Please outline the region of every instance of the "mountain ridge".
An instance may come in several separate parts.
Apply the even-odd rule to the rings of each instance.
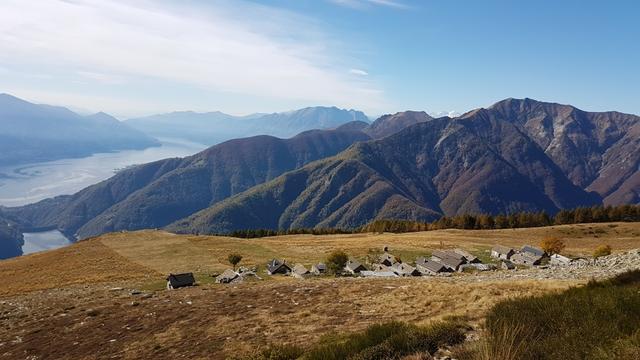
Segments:
[[[619,113],[589,113],[568,105],[538,102],[530,99],[506,99],[486,108],[472,110],[456,118],[434,118],[423,112],[408,111],[382,116],[371,124],[359,121],[343,124],[332,130],[309,130],[289,139],[261,136],[227,141],[188,158],[165,160],[136,167],[76,195],[50,199],[20,208],[5,208],[5,216],[26,227],[58,228],[66,234],[84,238],[110,231],[163,227],[171,231],[190,233],[222,233],[250,228],[285,229],[299,227],[356,227],[378,218],[432,221],[443,215],[460,215],[466,213],[507,213],[542,210],[553,213],[561,209],[600,204],[640,203],[640,175],[632,170],[638,165],[638,116]],[[575,175],[594,168],[597,174],[608,174],[609,187],[597,191],[598,177],[585,179]],[[554,142],[572,151],[567,153],[550,151]],[[587,164],[576,173],[574,163]],[[625,171],[615,171],[621,160]],[[584,139],[593,135],[594,139],[584,143]],[[288,159],[284,165],[277,159]]]
[[[166,227],[170,232],[223,233],[259,225],[269,228],[322,227],[354,228],[376,219],[395,218],[424,221],[431,221],[442,215],[457,215],[467,213],[489,213],[544,210],[553,213],[560,209],[600,203],[599,196],[585,192],[566,179],[561,171],[534,142],[507,121],[493,118],[488,110],[482,109],[457,119],[442,118],[416,124],[384,139],[357,143],[336,156],[309,164],[244,193],[239,194]],[[527,188],[529,193],[522,193],[521,188]]]
[[[160,145],[157,140],[139,131],[128,126],[107,114],[101,113],[86,116],[80,115],[64,107],[32,103],[8,94],[0,94],[0,120],[2,125],[0,129],[0,165],[9,165],[40,162],[72,157],[81,157],[100,152],[108,152],[117,150],[140,149]]]
[[[272,113],[259,113],[242,116],[236,116],[217,111],[202,113],[187,111],[160,114],[126,120],[125,123],[139,130],[156,137],[178,137],[208,145],[214,145],[231,139],[249,137],[259,135],[269,135],[282,138],[289,138],[301,132],[314,129],[327,129],[334,128],[352,121],[363,121],[368,122],[366,115],[360,111],[349,109],[340,109],[334,106],[313,106],[284,112]]]

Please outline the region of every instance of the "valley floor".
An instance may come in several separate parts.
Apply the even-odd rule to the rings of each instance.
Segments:
[[[244,257],[241,264],[263,266],[272,257],[285,258],[292,263],[310,264],[323,259],[326,253],[339,247],[359,259],[387,244],[393,253],[408,261],[442,247],[463,247],[486,259],[488,248],[497,243],[513,246],[538,243],[545,235],[561,236],[567,244],[566,253],[587,256],[597,245],[608,243],[617,253],[640,247],[640,223],[617,223],[612,224],[589,224],[530,229],[479,231],[452,230],[401,234],[367,234],[322,236],[300,235],[247,240],[220,237],[182,236],[153,231],[110,234],[77,243],[66,248],[0,261],[3,285],[0,289],[0,358],[54,359],[219,358],[248,351],[254,347],[283,343],[308,344],[327,332],[360,330],[373,323],[398,320],[421,324],[451,316],[463,316],[476,327],[481,327],[484,315],[493,304],[508,298],[553,292],[584,283],[594,276],[608,276],[621,266],[632,267],[640,264],[623,264],[615,257],[602,266],[591,268],[502,271],[479,274],[459,274],[446,278],[429,277],[388,279],[340,278],[325,277],[303,280],[286,277],[264,277],[266,280],[228,285],[213,284],[209,274],[225,270],[228,252],[240,252]],[[200,286],[172,291],[163,290],[166,273],[193,270]]]

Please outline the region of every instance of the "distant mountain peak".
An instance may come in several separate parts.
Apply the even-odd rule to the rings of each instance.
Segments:
[[[373,138],[382,138],[394,134],[407,127],[415,124],[433,120],[431,116],[424,111],[405,111],[392,114],[383,115],[372,123],[369,128],[364,131]]]

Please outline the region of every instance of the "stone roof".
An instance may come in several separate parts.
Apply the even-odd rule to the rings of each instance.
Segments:
[[[464,256],[454,251],[446,250],[436,250],[432,252],[432,257],[440,258],[441,259],[447,257],[460,260],[466,260]]]
[[[457,258],[446,256],[441,257],[443,258],[437,257],[432,257],[432,260],[440,263],[453,270],[458,270],[459,266],[466,263],[466,259],[465,261],[464,258]]]
[[[267,271],[272,274],[274,273],[283,272],[291,272],[291,268],[286,264],[284,260],[272,259],[267,265]]]
[[[396,263],[396,257],[387,252],[384,252],[380,257],[380,263],[383,263],[388,262],[386,263],[392,264]]]
[[[191,286],[195,284],[195,279],[192,272],[187,273],[169,274],[166,279],[171,287],[172,288],[178,288],[182,287]]]
[[[345,270],[352,272],[358,272],[366,269],[363,265],[356,260],[348,260],[345,266]]]
[[[474,262],[478,262],[479,260],[477,257],[470,253],[462,249],[457,248],[452,251],[464,257],[465,260],[470,263]]]
[[[527,253],[540,257],[544,256],[547,254],[543,250],[532,246],[526,245],[522,247],[521,251],[525,253]]]
[[[515,252],[515,250],[514,249],[507,246],[499,245],[495,245],[494,247],[493,245],[492,251],[494,251],[501,254],[507,254],[510,252]]]
[[[430,272],[436,273],[445,272],[447,271],[447,268],[442,264],[438,262],[429,260],[423,257],[416,259],[416,266],[420,269],[426,270]]]
[[[292,272],[298,275],[305,275],[310,273],[308,269],[303,265],[302,264],[298,264],[293,267]]]
[[[393,270],[392,271],[401,276],[418,276],[420,275],[419,271],[415,268],[407,264],[403,263],[396,263],[389,267]]]

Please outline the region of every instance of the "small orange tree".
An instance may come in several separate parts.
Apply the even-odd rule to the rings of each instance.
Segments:
[[[595,258],[598,258],[604,256],[610,255],[612,253],[612,249],[610,245],[604,244],[606,245],[601,245],[596,248],[593,254],[594,259]]]
[[[549,254],[558,254],[564,250],[566,246],[563,240],[559,238],[555,237],[546,237],[541,241],[540,246],[543,250]]]

